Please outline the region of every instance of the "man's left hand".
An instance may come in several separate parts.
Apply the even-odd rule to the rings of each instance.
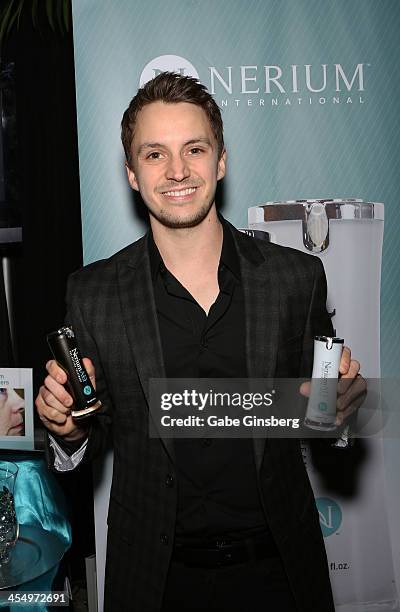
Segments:
[[[363,404],[367,390],[366,380],[359,374],[360,364],[357,360],[351,359],[351,351],[349,347],[344,346],[342,352],[339,368],[339,375],[337,391],[336,420],[336,425],[340,427],[348,418],[352,414]],[[300,393],[309,398],[311,386],[311,381],[306,381],[300,387]]]

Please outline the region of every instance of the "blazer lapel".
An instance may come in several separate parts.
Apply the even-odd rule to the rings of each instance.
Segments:
[[[234,236],[238,250],[241,266],[242,286],[244,291],[246,336],[247,367],[249,379],[256,378],[272,379],[275,371],[279,329],[279,279],[274,269],[272,257],[264,256],[258,248],[255,242],[252,243],[250,238],[235,231]],[[253,438],[255,460],[257,470],[260,469],[265,450],[266,438]]]
[[[118,281],[121,306],[128,339],[144,394],[148,404],[150,400],[149,393],[149,379],[154,378],[165,378],[165,371],[152,282],[148,249],[148,240],[146,235],[142,244],[138,245],[133,256],[120,262],[118,266]],[[173,439],[161,439],[171,459],[174,458]]]

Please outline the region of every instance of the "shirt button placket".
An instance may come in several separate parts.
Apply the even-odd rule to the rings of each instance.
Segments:
[[[166,477],[165,481],[165,485],[170,488],[174,486],[174,478],[171,474],[167,474]]]

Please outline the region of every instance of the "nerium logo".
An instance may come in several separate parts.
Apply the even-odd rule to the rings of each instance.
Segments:
[[[333,499],[321,497],[316,499],[316,503],[319,515],[321,529],[324,537],[330,536],[338,530],[342,521],[342,512],[339,506]]]
[[[187,60],[181,56],[173,55],[162,55],[151,60],[144,68],[140,77],[140,87],[141,87],[160,73],[166,71],[175,72],[182,75],[195,77],[193,78],[200,80],[196,68]]]
[[[208,74],[203,73],[202,81],[221,108],[245,106],[247,108],[267,108],[318,105],[329,103],[336,105],[364,104],[366,71],[370,64],[360,63],[345,65],[339,64],[297,64],[281,65],[269,64],[267,58],[259,64],[250,65],[208,66]],[[168,71],[183,75],[191,76],[200,81],[197,69],[184,57],[176,55],[161,55],[151,60],[144,68],[140,76],[140,87],[163,71]]]

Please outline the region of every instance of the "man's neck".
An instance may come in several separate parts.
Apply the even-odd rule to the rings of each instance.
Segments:
[[[150,218],[154,240],[166,267],[177,276],[190,274],[203,273],[207,270],[210,272],[217,269],[222,248],[223,230],[214,204],[205,219],[195,227],[187,228],[167,228],[154,219]]]

